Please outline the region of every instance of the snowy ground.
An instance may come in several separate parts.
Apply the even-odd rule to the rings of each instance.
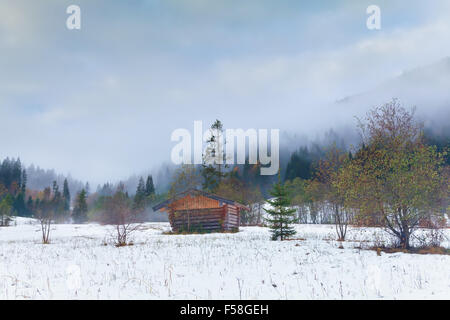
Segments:
[[[375,228],[351,229],[343,249],[338,249],[333,226],[298,225],[298,237],[306,240],[278,242],[269,241],[268,229],[257,227],[246,227],[236,234],[182,235],[162,235],[163,231],[169,230],[168,223],[146,223],[134,236],[134,245],[120,248],[105,244],[109,238],[108,228],[94,224],[84,225],[55,225],[52,230],[50,245],[41,245],[39,225],[30,220],[20,219],[15,226],[0,229],[0,299],[450,299],[450,256],[439,255],[389,254],[357,249],[386,239],[384,231]],[[446,230],[446,236],[450,239],[450,231]],[[449,247],[448,241],[442,244]]]

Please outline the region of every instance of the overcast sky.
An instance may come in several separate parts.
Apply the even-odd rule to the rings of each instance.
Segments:
[[[278,128],[285,132],[296,132],[312,134],[353,120],[354,113],[335,109],[333,102],[345,97],[367,91],[407,70],[434,63],[450,55],[450,0],[420,1],[386,1],[214,0],[138,0],[124,1],[0,0],[0,158],[20,156],[23,162],[50,168],[96,184],[108,180],[114,181],[151,168],[170,158],[170,133],[177,128],[193,129],[193,120],[203,120],[206,126],[219,117],[228,128]],[[382,30],[372,32],[366,28],[366,9],[371,3],[381,7]],[[66,9],[71,3],[81,6],[81,30],[67,30],[66,25]]]

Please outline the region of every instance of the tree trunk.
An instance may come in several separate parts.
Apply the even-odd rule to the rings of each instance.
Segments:
[[[261,224],[261,203],[258,203],[258,212],[257,223],[258,225]]]
[[[403,230],[405,231],[401,232],[400,242],[400,246],[404,249],[410,249],[410,234],[407,230]]]
[[[401,235],[401,239],[400,243],[403,249],[410,249],[410,230],[409,225],[406,219],[408,213],[406,208],[402,208],[401,222],[402,228]]]

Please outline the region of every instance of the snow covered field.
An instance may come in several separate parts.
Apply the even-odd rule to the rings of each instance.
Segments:
[[[351,229],[343,250],[339,249],[333,226],[297,225],[298,237],[306,240],[278,242],[270,241],[268,229],[257,227],[246,227],[236,234],[182,235],[163,235],[162,232],[170,229],[168,223],[146,223],[133,237],[134,245],[118,248],[106,243],[109,238],[108,228],[94,224],[82,225],[53,225],[50,245],[40,244],[40,227],[31,220],[20,219],[15,226],[0,229],[0,299],[7,299],[423,299],[450,299],[450,256],[438,255],[388,254],[358,249],[369,246],[372,242],[386,240],[385,232],[376,228]],[[450,239],[450,231],[446,230],[446,237]],[[443,245],[449,247],[448,239]]]

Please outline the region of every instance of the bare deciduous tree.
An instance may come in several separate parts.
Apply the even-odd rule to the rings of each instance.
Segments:
[[[54,213],[55,209],[53,204],[50,199],[51,195],[51,190],[48,186],[44,191],[43,197],[36,206],[36,212],[35,217],[39,220],[41,228],[42,240],[42,244],[50,244],[50,237],[51,225],[54,218]]]
[[[141,212],[137,209],[133,208],[132,200],[129,198],[128,194],[124,192],[124,188],[122,184],[120,184],[115,194],[107,200],[102,221],[103,223],[113,225],[113,234],[114,244],[118,247],[128,245],[130,244],[130,235],[139,228],[141,220]]]

